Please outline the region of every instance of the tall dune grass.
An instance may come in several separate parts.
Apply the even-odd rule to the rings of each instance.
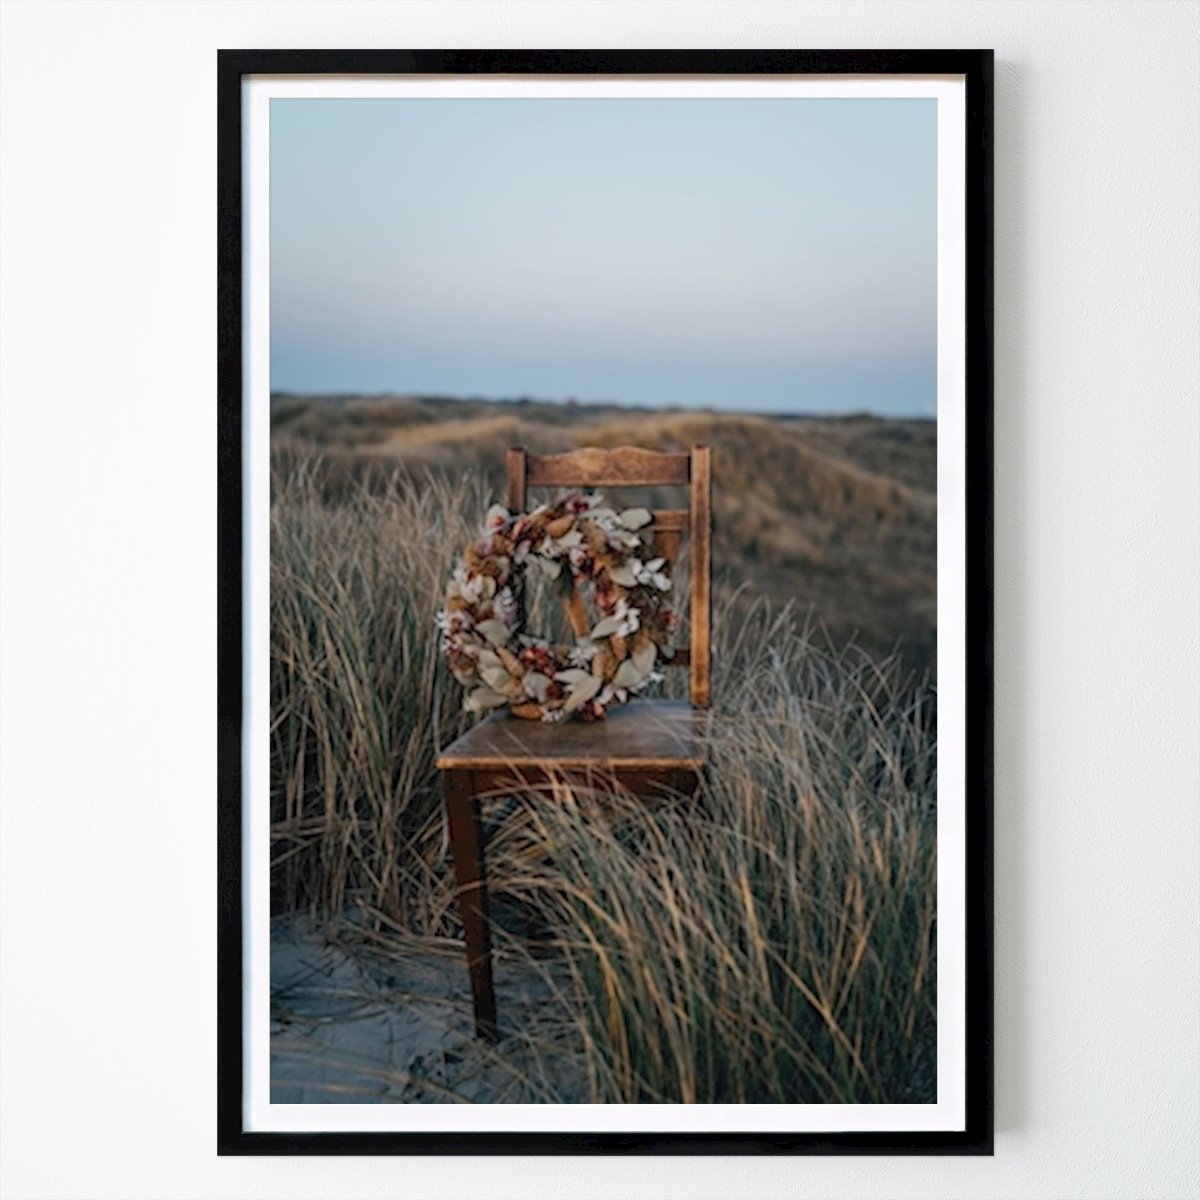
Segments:
[[[323,500],[320,462],[296,463],[273,477],[271,548],[271,633],[273,889],[276,906],[337,915],[352,895],[403,927],[436,929],[443,904],[431,909],[430,898],[443,892],[434,750],[464,726],[459,700],[440,684],[433,618],[452,567],[468,535],[467,514],[481,511],[482,498],[469,481],[453,485],[432,476],[422,481],[400,481],[379,492],[364,487],[337,505]]]
[[[646,803],[564,780],[547,795],[490,801],[489,880],[497,909],[524,918],[500,923],[497,976],[503,1020],[505,962],[552,962],[561,995],[562,1039],[584,1047],[592,1100],[616,1102],[929,1102],[935,1099],[935,747],[932,691],[855,650],[829,647],[793,614],[761,602],[738,605],[738,621],[716,621],[715,720],[708,768],[698,796]],[[351,905],[382,929],[457,938],[459,931],[434,764],[435,752],[463,727],[459,695],[440,670],[432,619],[453,562],[489,500],[478,482],[402,476],[325,499],[319,462],[291,462],[275,476],[272,512],[272,707],[273,899],[278,910],[308,909],[333,923]],[[555,1053],[543,1031],[540,1051]]]

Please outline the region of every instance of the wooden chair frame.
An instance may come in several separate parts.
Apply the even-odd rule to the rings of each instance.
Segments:
[[[661,554],[674,564],[683,534],[690,535],[689,645],[678,648],[668,665],[688,668],[690,702],[638,701],[614,709],[604,723],[548,725],[494,713],[441,752],[437,761],[442,774],[448,826],[465,938],[477,1034],[494,1039],[497,1024],[479,796],[547,785],[566,775],[602,776],[639,795],[666,790],[684,792],[694,789],[704,760],[711,682],[711,450],[699,444],[689,452],[664,453],[631,447],[608,449],[589,447],[557,455],[534,455],[517,446],[507,451],[506,506],[513,512],[525,511],[529,486],[603,488],[685,485],[691,490],[688,509],[654,511],[650,527]]]

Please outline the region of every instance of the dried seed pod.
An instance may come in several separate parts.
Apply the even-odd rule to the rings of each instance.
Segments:
[[[575,518],[573,514],[568,514],[551,521],[546,527],[546,533],[552,538],[557,538],[561,537],[571,529],[575,522]]]
[[[509,673],[519,678],[523,677],[525,673],[525,669],[515,655],[506,648],[502,646],[497,646],[496,652],[503,664]]]
[[[594,557],[599,558],[608,554],[608,542],[606,533],[596,525],[589,523],[584,523],[583,530],[585,543]]]

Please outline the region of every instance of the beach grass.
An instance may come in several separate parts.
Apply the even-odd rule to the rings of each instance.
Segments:
[[[854,646],[834,645],[797,609],[726,589],[715,616],[715,718],[707,768],[698,793],[648,804],[613,789],[562,780],[546,793],[486,802],[489,884],[496,916],[502,1033],[551,1059],[559,1045],[583,1050],[589,1099],[597,1102],[892,1103],[936,1100],[936,691],[893,658],[880,661]],[[335,937],[347,911],[362,925],[429,940],[461,936],[434,758],[467,724],[459,691],[440,663],[433,621],[448,575],[493,496],[479,476],[407,470],[329,492],[320,457],[291,455],[277,460],[271,499],[272,901],[276,913],[308,912]],[[518,962],[552,979],[558,1001],[533,1036],[504,1025],[505,964]]]

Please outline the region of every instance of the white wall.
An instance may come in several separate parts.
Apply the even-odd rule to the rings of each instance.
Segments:
[[[3,1192],[8,1197],[742,1196],[853,1197],[1193,1197],[1200,1194],[1197,1142],[1197,570],[1197,126],[1197,5],[905,2],[877,4],[10,4],[3,7],[4,899]],[[217,1160],[214,1155],[215,49],[222,46],[577,47],[994,47],[998,53],[996,193],[997,831],[997,1152],[994,1160]]]

